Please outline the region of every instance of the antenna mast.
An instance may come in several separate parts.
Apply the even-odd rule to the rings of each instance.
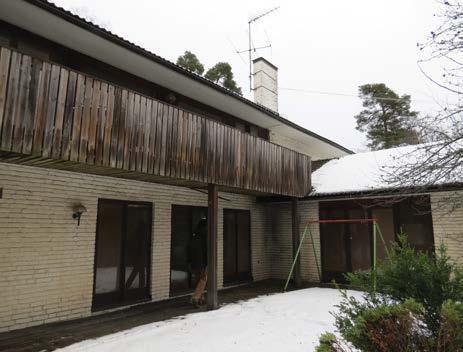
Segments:
[[[255,17],[250,19],[248,23],[248,30],[249,34],[248,39],[249,43],[248,44],[248,50],[245,50],[237,53],[248,51],[249,55],[249,77],[250,91],[252,91],[252,43],[251,24],[253,23],[265,16],[279,9],[279,5]],[[258,48],[254,48],[254,52],[257,49],[261,49],[269,47],[271,47],[271,45],[267,45],[267,46],[260,47]]]

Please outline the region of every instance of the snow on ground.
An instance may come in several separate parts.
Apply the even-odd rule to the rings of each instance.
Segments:
[[[238,351],[267,352],[314,351],[319,336],[327,330],[332,331],[334,320],[330,313],[342,298],[336,289],[320,288],[310,288],[291,292],[262,296],[246,301],[226,305],[215,311],[196,313],[166,321],[153,323],[99,338],[78,343],[61,350],[68,352],[89,352],[93,351],[108,352],[180,351],[197,352],[218,351],[225,352]],[[349,294],[361,297],[359,292],[349,291]]]

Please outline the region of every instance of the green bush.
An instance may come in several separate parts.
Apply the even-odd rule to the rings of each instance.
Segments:
[[[336,336],[332,333],[326,333],[322,334],[319,339],[319,347],[318,345],[315,352],[334,352],[334,346],[337,340]]]
[[[396,351],[404,352],[413,351],[446,352],[463,351],[463,276],[461,270],[447,257],[445,245],[439,248],[436,255],[418,252],[411,248],[404,236],[400,236],[398,244],[394,245],[385,260],[379,263],[376,272],[370,271],[355,272],[347,275],[348,282],[364,291],[363,300],[348,296],[346,291],[341,291],[343,298],[338,307],[339,311],[334,314],[336,327],[343,339],[338,339],[333,335],[324,335],[320,342],[320,352],[342,352],[349,351],[349,345],[361,351]]]
[[[448,300],[442,305],[441,316],[441,323],[437,343],[437,349],[440,351],[463,351],[463,304]]]
[[[424,318],[427,325],[436,337],[440,326],[440,313],[443,303],[448,300],[463,301],[463,274],[450,260],[443,245],[438,248],[437,255],[432,255],[414,250],[408,243],[405,236],[400,236],[397,244],[393,245],[386,259],[379,264],[376,273],[376,288],[374,284],[374,275],[373,271],[347,274],[347,280],[351,285],[356,286],[368,293],[369,300],[377,303],[383,301],[403,302],[411,297],[424,307]]]
[[[316,348],[315,352],[350,352],[352,351],[347,344],[340,340],[332,333],[324,333],[324,334],[320,336],[319,342],[320,342],[319,346]]]
[[[343,332],[343,336],[357,348],[363,351],[376,351],[381,352],[398,351],[409,352],[426,350],[426,344],[427,340],[422,337],[422,328],[420,321],[423,309],[421,305],[413,300],[406,300],[405,302],[396,304],[385,304],[363,310],[353,319],[353,324]]]

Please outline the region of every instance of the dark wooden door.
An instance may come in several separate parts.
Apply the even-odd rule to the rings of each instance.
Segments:
[[[337,282],[343,281],[343,275],[349,271],[348,245],[348,240],[346,237],[345,224],[341,223],[324,223],[320,225],[321,241],[322,281],[329,282],[333,280]],[[320,219],[340,219],[344,218],[344,211],[343,209],[324,207],[320,207]]]
[[[224,245],[223,250],[224,264],[224,284],[230,284],[248,281],[252,279],[251,270],[251,253],[250,230],[250,212],[246,210],[224,209],[224,224],[223,241]]]
[[[367,223],[326,223],[320,224],[322,255],[322,280],[326,282],[330,282],[334,280],[341,283],[346,281],[344,275],[349,272],[362,269],[367,269],[371,267],[372,257],[372,240],[371,242],[372,231],[371,226]],[[365,211],[354,203],[350,202],[328,202],[320,204],[320,219],[329,220],[356,219],[362,219],[369,216]]]
[[[348,265],[349,272],[360,270],[365,270],[371,268],[372,260],[372,243],[370,240],[371,235],[370,233],[370,223],[351,223],[346,225],[347,246],[349,261]],[[361,219],[365,218],[365,212],[361,209],[349,209],[347,212],[347,218],[352,219]]]
[[[98,205],[94,281],[93,309],[100,309],[113,306],[123,305],[150,299],[149,284],[150,280],[151,244],[152,212],[152,207],[151,203],[130,202],[111,200],[99,200]]]

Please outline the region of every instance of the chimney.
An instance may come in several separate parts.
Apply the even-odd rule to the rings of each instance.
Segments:
[[[264,106],[278,113],[278,68],[262,57],[260,57],[253,60],[253,81],[254,101],[259,104]]]

